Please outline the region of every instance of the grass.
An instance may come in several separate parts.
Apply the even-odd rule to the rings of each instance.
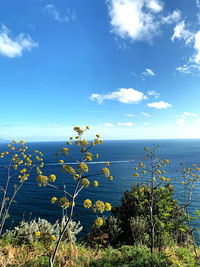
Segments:
[[[193,267],[200,266],[200,259],[195,259],[192,247],[183,247],[175,246],[166,248],[161,252],[156,251],[152,256],[147,247],[139,245],[137,246],[123,246],[117,249],[110,247],[104,249],[100,248],[94,249],[85,247],[77,243],[75,244],[71,243],[62,243],[57,254],[55,266],[59,267],[76,266],[80,267],[95,266],[105,267],[118,266],[126,267],[130,266],[135,267],[165,267],[169,266],[178,267],[185,267],[183,266]],[[0,240],[0,266],[6,266],[10,267],[12,266],[19,267],[23,266],[28,267],[49,267],[49,256],[56,244],[52,244],[48,249],[41,243],[36,241],[30,245],[23,244],[21,245],[15,245],[13,240]],[[200,249],[199,247],[198,252],[200,257]]]

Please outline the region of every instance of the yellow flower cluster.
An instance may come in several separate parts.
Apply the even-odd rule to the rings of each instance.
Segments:
[[[49,177],[49,181],[51,182],[55,182],[56,178],[57,177],[53,174],[52,173]]]
[[[45,187],[48,182],[48,177],[43,175],[38,175],[37,178],[38,186],[41,186],[43,183],[43,187],[44,185]]]
[[[99,227],[103,225],[103,219],[100,217],[98,217],[95,221],[95,223],[94,221],[95,225]]]
[[[111,204],[106,202],[105,205],[105,210],[107,211],[111,211],[112,207]]]
[[[87,188],[89,187],[90,183],[88,179],[85,178],[81,180],[81,185]]]
[[[69,153],[69,149],[66,147],[64,147],[64,149],[63,147],[61,151],[63,155],[68,155]]]
[[[79,134],[77,135],[82,135],[84,131],[85,130],[83,130],[79,127],[74,127],[74,131],[75,131]]]
[[[80,163],[78,166],[78,170],[80,174],[84,174],[84,172],[88,172],[88,168],[87,164],[83,163]]]
[[[69,141],[68,140],[67,145],[71,145],[73,144]]]
[[[36,231],[38,232],[35,232],[35,235],[36,239],[38,236],[39,238],[41,234],[40,231]]]
[[[56,197],[52,197],[51,202],[52,203],[54,204],[57,200],[57,198]]]
[[[62,170],[65,174],[67,172],[71,175],[75,175],[76,171],[75,173],[75,170],[73,169],[74,168],[68,165],[64,165],[62,166]]]
[[[80,178],[80,175],[79,174],[75,174],[73,178],[75,179],[73,180],[76,180]]]
[[[102,174],[105,174],[106,177],[109,177],[110,176],[110,172],[108,168],[104,167],[106,168],[102,168]]]
[[[58,205],[62,207],[63,208],[68,208],[70,204],[68,199],[65,197],[61,197],[58,202]]]
[[[83,202],[85,203],[83,204],[85,208],[89,209],[92,205],[92,204],[91,200],[87,199]]]
[[[93,185],[94,187],[98,187],[98,181],[94,181]]]
[[[103,201],[97,200],[99,201],[96,201],[93,205],[93,211],[95,212],[99,211],[97,212],[103,213],[105,209],[105,205]]]
[[[108,178],[111,182],[113,180],[113,176],[109,176]]]
[[[92,157],[93,157],[92,153],[87,152],[86,154],[85,152],[85,157],[87,161],[92,161]]]

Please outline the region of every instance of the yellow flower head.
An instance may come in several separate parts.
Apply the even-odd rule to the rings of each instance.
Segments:
[[[100,217],[98,217],[95,221],[95,225],[99,227],[103,225],[103,219]]]
[[[56,237],[57,236],[53,235],[51,236],[53,241],[56,241]]]
[[[40,237],[41,234],[40,231],[36,231],[38,232],[35,232],[35,237]]]
[[[93,211],[95,212],[100,211],[98,212],[103,213],[105,209],[105,206],[103,201],[98,200],[98,201],[95,202],[93,206]]]
[[[92,204],[91,200],[87,199],[83,202],[85,203],[83,204],[85,208],[89,209],[92,205]]]
[[[49,177],[49,181],[52,182],[54,182],[56,180],[56,176],[53,174],[52,173]]]
[[[64,149],[63,147],[61,151],[63,155],[68,155],[69,153],[69,149],[66,147],[64,147]]]
[[[54,204],[57,200],[57,198],[56,197],[52,197],[51,202],[52,203]]]
[[[111,207],[110,203],[107,203],[106,201],[105,206],[105,210],[107,211],[111,211],[112,207]]]
[[[98,187],[98,181],[94,181],[93,185],[94,187]]]
[[[65,197],[61,197],[58,202],[58,205],[62,207],[63,208],[68,208],[70,204],[68,199]]]
[[[63,160],[59,160],[60,161],[57,163],[61,163],[61,164],[65,162]]]
[[[111,182],[113,180],[113,176],[109,176],[108,178]]]
[[[106,177],[109,177],[110,173],[109,169],[107,168],[102,168],[102,174],[105,174]]]
[[[88,186],[89,188],[90,183],[88,179],[85,178],[81,180],[81,185],[87,188]]]

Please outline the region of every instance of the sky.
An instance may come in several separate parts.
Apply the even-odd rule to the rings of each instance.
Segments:
[[[138,139],[169,139],[200,138],[200,0],[59,0],[0,0],[0,139],[24,139],[28,141],[56,141],[67,140],[73,133],[73,127],[89,125],[91,130],[87,133],[87,138],[93,138],[97,132],[105,140]]]

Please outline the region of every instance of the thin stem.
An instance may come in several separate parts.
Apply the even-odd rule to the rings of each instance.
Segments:
[[[53,188],[63,192],[72,198],[73,196],[69,193],[63,189],[58,187],[51,184],[47,184],[47,186],[49,186]]]
[[[10,179],[11,178],[10,173],[11,164],[13,159],[13,156],[12,156],[9,164],[8,169],[7,179],[6,186],[4,190],[3,198],[0,211],[0,218],[1,218],[4,207],[5,206],[6,196],[7,191]]]
[[[73,214],[74,205],[74,201],[76,193],[76,191],[79,185],[80,181],[80,179],[77,183],[75,188],[74,191],[72,198],[71,209],[70,215],[61,233],[57,242],[56,247],[53,254],[52,259],[50,259],[50,266],[53,267],[54,263],[58,248],[59,248],[59,246],[64,234],[71,219]]]

